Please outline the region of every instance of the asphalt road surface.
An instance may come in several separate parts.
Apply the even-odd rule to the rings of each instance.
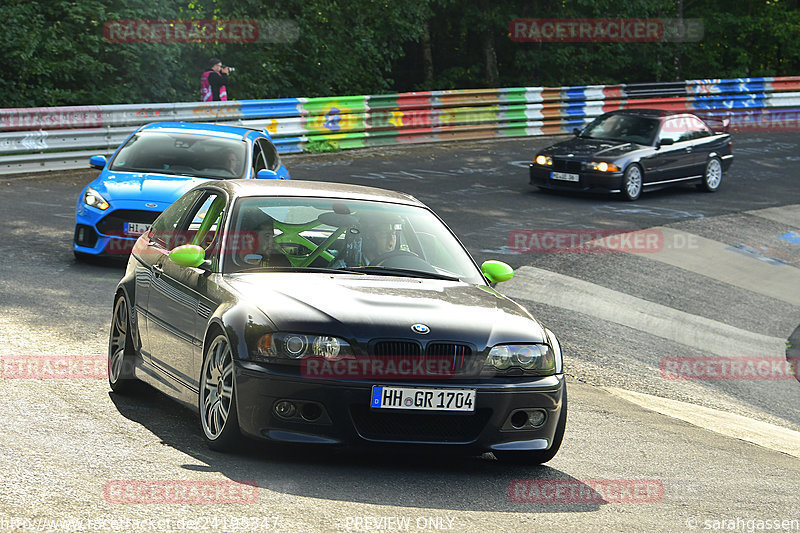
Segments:
[[[735,160],[718,193],[708,195],[688,186],[644,194],[636,203],[605,196],[543,193],[527,185],[527,162],[550,138],[403,147],[284,157],[294,179],[348,182],[409,192],[431,206],[461,238],[476,260],[499,259],[513,265],[518,275],[498,288],[524,305],[562,339],[569,377],[570,409],[565,440],[557,457],[541,468],[501,464],[490,455],[467,458],[413,454],[353,454],[346,451],[288,450],[251,442],[238,454],[219,454],[205,448],[196,416],[145,386],[133,397],[111,394],[103,377],[113,289],[122,272],[119,266],[76,263],[70,250],[77,194],[97,171],[1,178],[0,193],[2,275],[0,279],[0,531],[190,531],[381,532],[592,531],[717,531],[800,530],[800,383],[785,372],[786,343],[800,323],[800,189],[797,185],[799,134],[739,135],[734,140]],[[70,361],[84,378],[64,378],[58,361]],[[18,370],[23,363],[37,378]]]

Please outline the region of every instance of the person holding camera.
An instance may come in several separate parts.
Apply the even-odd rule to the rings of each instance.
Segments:
[[[214,101],[227,101],[228,99],[226,86],[229,80],[228,76],[230,72],[234,71],[234,67],[224,66],[219,58],[212,58],[210,61],[210,70],[204,73],[201,77],[201,99],[203,102]]]

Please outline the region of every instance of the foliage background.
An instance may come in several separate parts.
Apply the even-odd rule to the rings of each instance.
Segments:
[[[800,69],[800,0],[502,0],[0,0],[3,29],[0,33],[1,107],[14,107],[195,101],[199,98],[199,77],[211,56],[237,68],[228,91],[234,99],[329,96],[489,87],[547,86],[670,81],[689,79],[799,75]],[[508,36],[509,21],[516,18],[703,18],[705,32],[702,42],[674,43],[515,43]],[[291,19],[300,27],[299,39],[289,43],[230,44],[128,44],[107,42],[103,36],[103,22],[115,19]]]

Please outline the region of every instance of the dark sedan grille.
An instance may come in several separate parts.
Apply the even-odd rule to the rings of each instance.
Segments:
[[[466,443],[475,441],[483,430],[491,416],[491,409],[478,409],[472,414],[405,413],[377,412],[363,406],[352,406],[350,410],[352,419],[356,429],[361,436],[370,440],[413,442],[433,442]]]
[[[421,348],[420,344],[412,341],[380,341],[375,343],[372,351],[372,355],[379,356],[419,356],[421,353]]]
[[[553,170],[556,171],[565,172],[580,173],[582,165],[580,161],[567,160],[557,159],[553,158]]]
[[[131,222],[147,224],[152,224],[155,219],[161,214],[157,211],[129,210],[122,209],[111,212],[99,222],[97,224],[97,228],[101,233],[109,235],[123,235],[125,222]]]
[[[456,343],[438,342],[433,342],[427,345],[424,350],[421,344],[415,341],[397,340],[381,340],[373,343],[369,355],[377,357],[383,357],[421,359],[430,362],[434,368],[444,370],[441,364],[446,364],[448,375],[452,377],[474,374],[476,369],[479,373],[482,366],[482,362],[473,357],[473,349],[468,345]]]

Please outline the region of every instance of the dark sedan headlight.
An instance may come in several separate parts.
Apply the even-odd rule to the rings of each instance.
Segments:
[[[289,363],[293,361],[298,361],[306,357],[321,357],[327,359],[337,359],[348,356],[352,356],[353,352],[348,342],[338,337],[322,335],[311,335],[299,333],[279,332],[271,332],[259,337],[253,352],[254,358],[270,362]]]
[[[521,370],[524,375],[555,375],[555,353],[547,344],[505,344],[494,346],[490,351],[484,364],[484,370],[494,371],[500,374],[514,374]]]
[[[535,157],[534,162],[539,165],[542,166],[552,166],[553,164],[552,158],[553,157],[540,154]]]
[[[84,193],[83,202],[87,205],[97,208],[101,210],[105,210],[109,208],[110,204],[102,195],[92,188],[88,187]]]
[[[588,162],[583,164],[588,169],[601,172],[617,172],[621,169],[616,165],[612,163],[604,162]]]

